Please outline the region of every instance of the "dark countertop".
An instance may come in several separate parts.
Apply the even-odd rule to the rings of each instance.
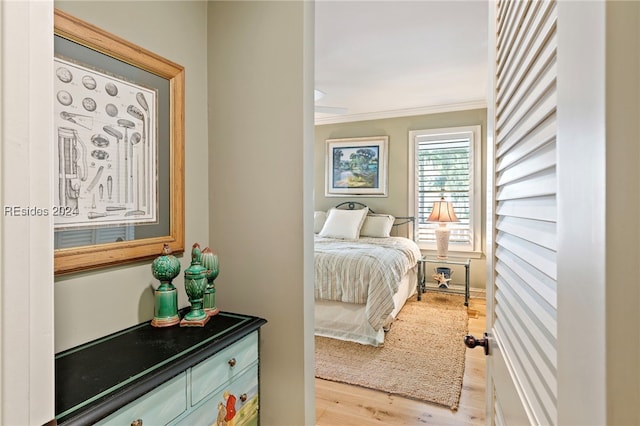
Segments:
[[[149,321],[56,354],[55,359],[55,384],[56,395],[55,408],[57,424],[72,425],[93,423],[143,395],[164,382],[209,357],[261,327],[267,321],[261,318],[225,312],[220,312],[209,320],[205,327],[182,327],[176,326],[161,328],[152,327]]]

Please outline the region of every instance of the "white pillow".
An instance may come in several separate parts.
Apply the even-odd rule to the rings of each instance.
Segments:
[[[390,233],[395,219],[392,215],[376,214],[371,214],[366,217],[360,232],[360,236],[367,237],[376,237],[381,238],[390,237]]]
[[[315,211],[314,214],[314,233],[317,234],[321,231],[326,221],[327,217],[327,212],[323,211]]]
[[[343,239],[358,239],[361,228],[368,212],[368,208],[366,208],[355,210],[342,210],[333,208],[329,210],[325,224],[319,234],[321,237],[325,237]]]

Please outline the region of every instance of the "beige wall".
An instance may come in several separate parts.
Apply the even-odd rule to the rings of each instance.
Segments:
[[[427,129],[476,125],[481,125],[482,141],[482,219],[482,251],[485,251],[485,199],[484,194],[486,190],[486,109],[474,109],[476,110],[461,111],[344,123],[315,125],[314,191],[315,195],[314,209],[319,210],[326,210],[344,201],[354,199],[370,206],[374,211],[388,213],[398,216],[408,216],[408,159],[409,131]],[[389,135],[389,175],[388,179],[389,191],[388,197],[359,197],[355,198],[339,197],[325,197],[325,179],[326,139],[374,136]],[[485,289],[486,275],[485,257],[473,259],[470,270],[472,288]],[[463,283],[464,268],[454,268],[454,283]]]
[[[185,67],[186,83],[186,138],[185,142],[186,196],[186,246],[196,242],[213,247],[219,253],[221,272],[217,282],[217,305],[223,310],[260,316],[269,320],[261,335],[261,420],[264,425],[315,424],[313,368],[312,206],[313,104],[313,4],[308,2],[191,2],[182,1],[124,2],[67,1],[55,3],[59,8],[118,35]],[[56,278],[55,289],[56,352],[151,318],[154,314],[150,262],[136,264]],[[188,305],[181,275],[175,280],[181,306]],[[185,257],[181,258],[183,269],[189,265]]]
[[[188,248],[196,241],[205,247],[209,242],[209,207],[207,200],[209,185],[207,177],[207,140],[206,55],[207,3],[199,1],[141,1],[137,2],[55,1],[55,7],[104,29],[185,67],[185,227],[185,243]],[[151,286],[159,285],[150,273],[150,261],[58,277],[55,282],[55,348],[59,351],[152,318],[154,301]],[[188,305],[181,274],[175,281],[178,290],[180,307]],[[188,266],[187,258],[180,257],[183,269]]]
[[[220,276],[216,282],[219,306],[227,310],[253,313],[269,320],[262,330],[261,349],[261,425],[315,425],[313,364],[313,288],[312,193],[313,99],[313,4],[308,2],[211,2],[209,6],[209,133],[210,137],[209,174],[211,185],[210,213],[211,243],[220,253]]]
[[[640,272],[640,246],[638,242],[640,238],[640,148],[638,142],[640,138],[640,37],[640,2],[606,2],[607,48],[607,65],[605,71],[607,88],[606,173],[606,206],[625,206],[612,212],[606,210],[607,243],[606,266],[607,279],[606,294],[606,339],[608,347],[606,356],[607,394],[607,423],[612,425],[621,424],[640,424],[640,326],[640,312],[638,308],[640,301],[640,289],[636,278]]]

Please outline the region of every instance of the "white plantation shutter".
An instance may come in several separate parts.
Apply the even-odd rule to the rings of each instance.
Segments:
[[[443,197],[452,204],[459,222],[447,224],[450,234],[449,251],[473,251],[478,249],[477,244],[479,232],[478,226],[480,213],[479,190],[476,185],[480,180],[479,149],[480,137],[480,126],[473,126],[461,128],[421,130],[410,132],[410,152],[414,155],[410,159],[410,185],[414,206],[412,210],[417,218],[417,239],[422,249],[435,249],[436,245],[435,230],[439,225],[427,221],[435,202]]]
[[[430,214],[434,203],[444,196],[446,200],[452,203],[459,222],[446,225],[451,229],[450,244],[461,243],[470,245],[472,238],[469,222],[470,203],[469,199],[470,185],[469,168],[470,152],[470,142],[468,138],[459,138],[430,142],[419,142],[418,147],[418,208],[420,220],[418,229],[419,240],[428,242],[435,243],[435,226],[430,226],[426,221]]]
[[[67,230],[55,232],[54,239],[54,247],[57,249],[78,247],[90,245],[109,243],[120,241],[129,241],[134,239],[134,226],[128,226],[126,227],[111,227],[92,229],[87,229]]]
[[[493,332],[497,337],[513,380],[525,403],[531,424],[557,424],[557,325],[556,256],[557,246],[556,107],[557,103],[556,86],[557,7],[555,1],[516,2],[499,0],[496,4],[496,34],[497,40],[495,90],[495,176],[495,267]],[[501,419],[500,390],[496,389],[496,418]]]

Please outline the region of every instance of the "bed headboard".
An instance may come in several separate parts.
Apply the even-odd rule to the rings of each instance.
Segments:
[[[394,236],[404,236],[415,241],[416,237],[415,216],[395,216],[395,221],[392,230]],[[335,208],[341,209],[352,210],[368,208],[370,213],[375,214],[373,210],[365,204],[355,201],[346,201],[336,205]],[[406,232],[402,232],[402,227],[406,225]]]

